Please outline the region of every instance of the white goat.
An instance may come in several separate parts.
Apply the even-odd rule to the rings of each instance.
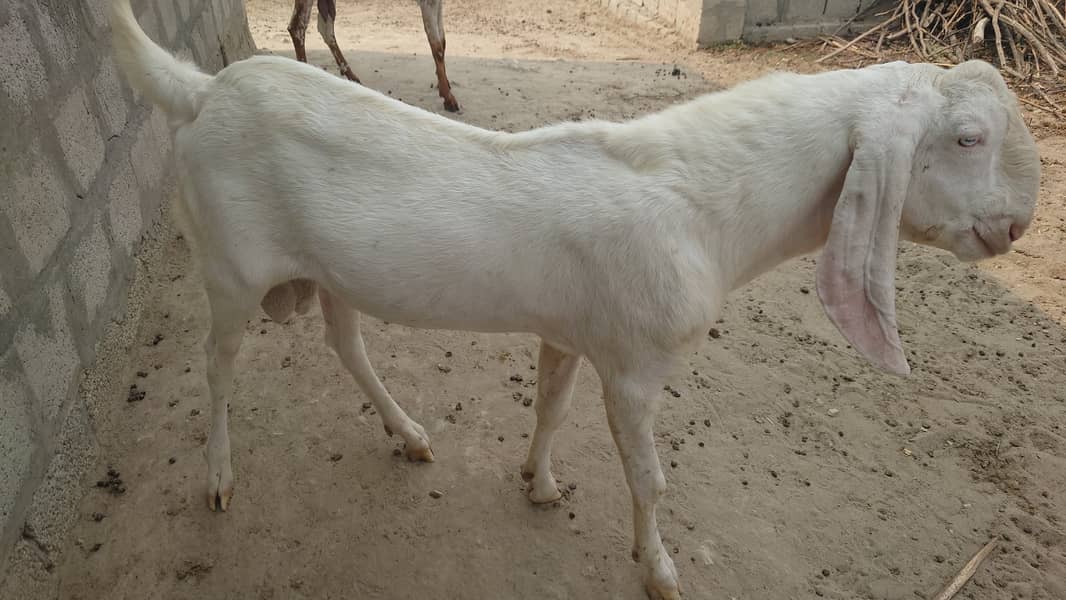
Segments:
[[[580,356],[586,356],[602,379],[608,424],[620,453],[634,508],[634,556],[641,563],[647,592],[654,598],[679,597],[678,574],[656,528],[655,505],[666,487],[653,441],[653,423],[664,377],[707,334],[729,291],[787,259],[825,247],[817,269],[817,290],[830,318],[856,350],[878,367],[897,374],[909,373],[895,323],[893,276],[898,237],[948,250],[964,261],[1006,253],[1029,224],[1038,192],[1039,169],[1036,147],[998,71],[981,61],[950,68],[899,63],[813,75],[777,74],[625,123],[568,123],[516,134],[492,132],[444,118],[282,57],[256,57],[230,65],[213,77],[175,59],[144,36],[126,0],[115,0],[112,19],[117,60],[130,82],[170,115],[187,235],[199,260],[211,309],[207,372],[212,401],[212,427],[207,447],[209,505],[226,511],[234,491],[226,415],[234,364],[245,321],[268,292],[295,279],[317,283],[328,343],[376,407],[387,430],[403,436],[409,459],[433,460],[428,436],[392,399],[369,364],[359,329],[359,311],[413,327],[535,333],[541,337],[536,427],[523,472],[532,502],[551,502],[560,496],[550,468],[551,441],[567,413]],[[289,308],[314,287],[276,293]]]

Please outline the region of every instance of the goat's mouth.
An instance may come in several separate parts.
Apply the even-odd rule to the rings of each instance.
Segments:
[[[986,252],[988,257],[993,257],[1002,254],[1004,254],[1010,250],[1010,242],[1008,241],[1005,245],[1001,243],[997,243],[997,238],[983,222],[979,221],[972,226],[972,231],[983,248]]]

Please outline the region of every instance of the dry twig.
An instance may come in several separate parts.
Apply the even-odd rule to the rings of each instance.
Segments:
[[[883,60],[886,53],[900,55],[899,41],[919,60],[940,64],[951,64],[974,58],[993,60],[1004,73],[1021,84],[1029,84],[1039,105],[1053,114],[1062,115],[1062,96],[1057,103],[1053,96],[1064,91],[1055,86],[1055,80],[1066,67],[1066,0],[902,0],[892,7],[874,15],[875,24],[849,41],[833,36],[823,39],[822,51],[826,53],[817,62],[827,61],[847,52],[868,59]],[[1039,80],[1053,84],[1042,88],[1031,84]]]
[[[995,545],[996,541],[992,540],[985,545],[982,549],[978,551],[949,584],[933,600],[951,600],[969,580],[973,576],[983,560],[987,557]]]

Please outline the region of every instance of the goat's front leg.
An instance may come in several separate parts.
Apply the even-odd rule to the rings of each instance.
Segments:
[[[318,31],[329,48],[338,66],[339,72],[348,79],[357,83],[361,83],[347,62],[340,49],[335,36],[334,27],[336,16],[336,5],[335,0],[318,0]]]
[[[461,108],[452,93],[445,67],[445,59],[446,40],[443,25],[442,6],[443,0],[418,0],[421,9],[424,27],[435,63],[439,95],[443,100],[444,106],[447,111],[456,112]]]
[[[305,40],[306,32],[309,23],[312,6],[312,0],[295,0],[293,13],[289,24],[288,29],[294,48],[297,60],[306,63]]]
[[[359,313],[320,286],[318,291],[323,315],[326,325],[326,342],[331,347],[362,390],[371,400],[381,417],[388,435],[398,434],[404,439],[406,456],[409,460],[430,462],[434,460],[427,435],[423,427],[411,419],[394,401],[375,373],[368,359],[359,324]]]
[[[522,469],[523,478],[530,482],[529,497],[533,503],[548,503],[559,499],[561,495],[551,471],[551,445],[553,436],[564,420],[569,408],[581,358],[576,355],[568,354],[542,340],[538,364],[538,384],[535,408],[537,420],[527,459]]]
[[[680,587],[676,567],[662,543],[656,520],[656,504],[665,490],[665,480],[654,445],[653,428],[658,399],[656,395],[658,386],[650,383],[659,379],[652,377],[633,377],[623,375],[604,378],[604,386],[606,410],[609,425],[623,464],[626,479],[632,495],[635,540],[632,557],[642,565],[644,582],[648,595],[654,600],[672,600],[680,597]]]
[[[206,450],[208,469],[207,501],[211,510],[227,510],[233,495],[233,476],[228,429],[228,405],[232,390],[234,360],[241,346],[245,321],[250,311],[241,306],[237,297],[209,289],[208,294],[212,321],[211,328],[204,345],[206,356],[206,374],[211,396],[211,427]]]

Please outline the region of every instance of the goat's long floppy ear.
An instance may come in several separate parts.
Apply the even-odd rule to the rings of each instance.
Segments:
[[[894,139],[873,140],[860,138],[854,143],[852,160],[846,175],[842,192],[835,208],[828,240],[817,266],[817,291],[829,318],[848,341],[877,368],[899,375],[907,375],[911,371],[903,351],[896,324],[894,277],[899,226],[912,166],[915,142],[900,135]]]

